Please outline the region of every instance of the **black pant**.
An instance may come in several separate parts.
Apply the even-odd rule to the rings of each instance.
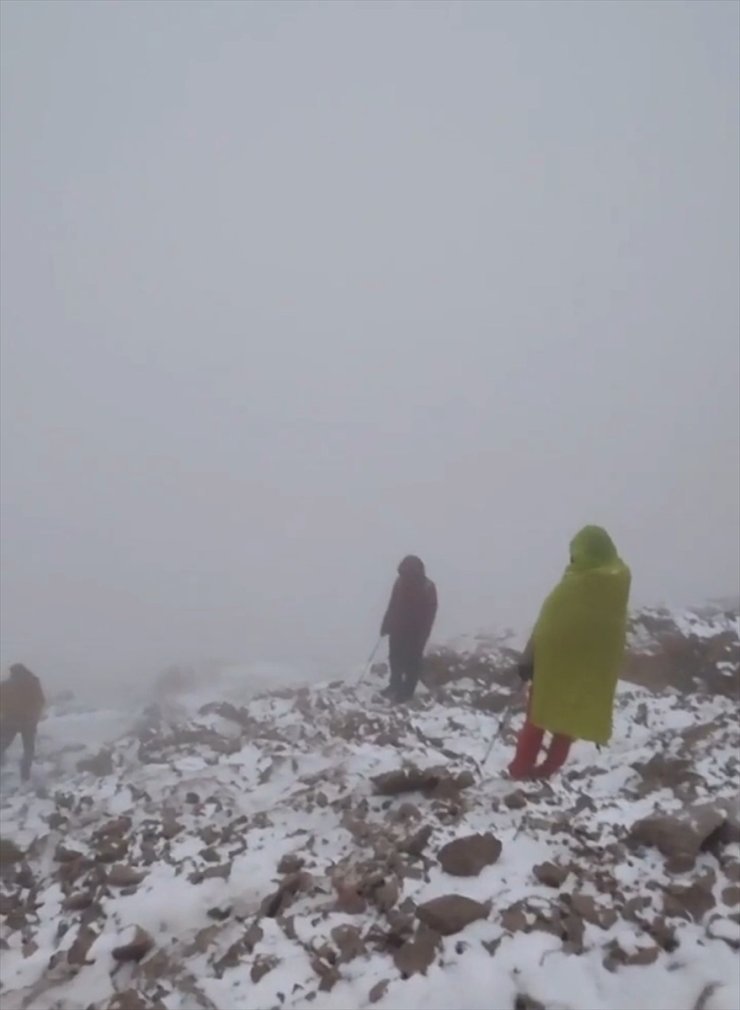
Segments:
[[[408,700],[413,696],[421,673],[422,667],[424,644],[411,640],[392,637],[389,642],[390,690],[394,697],[400,701]]]
[[[0,763],[3,759],[6,751],[20,731],[22,739],[23,749],[23,756],[21,762],[21,776],[24,782],[30,777],[30,771],[34,756],[37,725],[36,724],[19,726],[11,724],[3,723],[0,726]]]

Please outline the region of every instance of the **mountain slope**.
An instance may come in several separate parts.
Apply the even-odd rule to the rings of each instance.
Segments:
[[[478,767],[503,711],[522,708],[509,676],[458,679],[396,712],[379,705],[373,684],[355,688],[339,683],[263,696],[240,708],[220,701],[189,711],[187,697],[169,722],[155,711],[77,772],[77,754],[51,742],[42,756],[46,788],[5,791],[2,808],[2,1002],[5,1010],[164,1007],[173,1010],[196,1008],[493,1008],[722,1010],[739,1005],[740,836],[736,809],[740,736],[732,698],[621,688],[612,747],[577,744],[565,774],[551,783],[516,788],[502,778],[518,719],[501,729],[485,769]]]

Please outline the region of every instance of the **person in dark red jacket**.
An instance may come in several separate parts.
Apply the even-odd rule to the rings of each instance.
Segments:
[[[393,587],[390,601],[381,626],[381,635],[389,637],[389,662],[391,674],[390,684],[384,693],[395,701],[408,701],[413,695],[421,673],[423,654],[437,613],[437,592],[434,583],[427,578],[423,562],[417,556],[409,555],[403,559],[398,568],[398,577]]]

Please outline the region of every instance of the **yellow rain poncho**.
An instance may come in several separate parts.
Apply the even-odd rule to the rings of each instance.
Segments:
[[[548,731],[602,744],[611,737],[613,701],[625,647],[628,601],[631,579],[630,570],[621,560],[608,534],[601,527],[587,526],[571,542],[571,562],[559,584],[545,601],[533,633],[534,678],[530,718],[532,723]]]

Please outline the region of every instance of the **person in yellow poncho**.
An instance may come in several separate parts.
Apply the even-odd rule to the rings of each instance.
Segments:
[[[519,735],[515,757],[508,769],[512,779],[548,778],[564,764],[574,738],[604,744],[611,738],[614,698],[626,642],[627,610],[631,579],[630,570],[620,558],[608,533],[599,526],[586,526],[573,539],[570,546],[570,562],[560,582],[545,601],[519,667],[523,681],[532,680],[526,721]],[[543,763],[537,763],[546,730],[553,734]]]

